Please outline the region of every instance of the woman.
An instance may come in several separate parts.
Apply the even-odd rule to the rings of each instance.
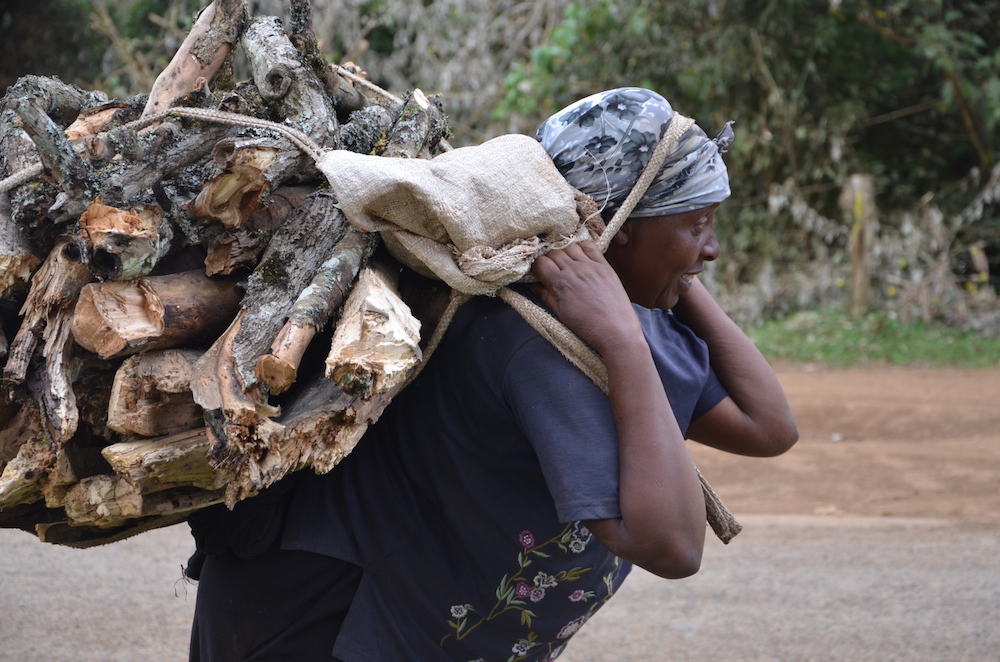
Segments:
[[[351,456],[327,476],[301,476],[290,502],[280,545],[251,560],[211,555],[202,573],[192,644],[192,660],[330,660],[419,660],[552,660],[589,617],[614,594],[633,563],[666,578],[681,578],[698,571],[705,537],[705,503],[684,439],[688,437],[730,452],[762,456],[784,453],[798,437],[783,393],[767,363],[695,278],[705,262],[719,256],[712,222],[730,189],[720,153],[732,134],[728,127],[714,142],[695,126],[680,137],[650,187],[603,254],[590,242],[551,252],[537,260],[535,296],[603,357],[610,378],[607,397],[499,299],[479,297],[463,306],[427,368],[393,403]],[[595,198],[609,218],[628,193],[675,115],[666,100],[649,89],[626,88],[588,97],[551,117],[537,135],[569,182]]]

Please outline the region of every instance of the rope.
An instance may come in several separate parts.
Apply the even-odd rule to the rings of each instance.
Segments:
[[[314,161],[318,161],[324,153],[322,147],[305,133],[291,126],[240,114],[208,109],[181,107],[176,107],[137,121],[151,123],[173,116],[203,121],[207,121],[248,128],[256,128],[275,131],[287,138],[298,147]]]
[[[391,100],[397,103],[403,103],[403,99],[384,89],[378,86],[367,79],[357,75],[341,65],[335,63],[331,63],[331,67],[337,72],[363,87],[383,97]]]

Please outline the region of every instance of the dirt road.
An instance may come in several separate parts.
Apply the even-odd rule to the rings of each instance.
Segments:
[[[1000,519],[1000,368],[980,371],[911,369],[892,367],[877,367],[845,371],[779,367],[779,376],[789,398],[800,432],[800,442],[785,456],[767,459],[741,458],[692,445],[695,462],[735,514],[840,515]]]
[[[703,447],[691,447],[696,463],[747,529],[728,547],[711,539],[700,574],[672,583],[636,571],[616,598],[582,630],[561,660],[572,662],[726,660],[738,662],[1000,660],[1000,465],[1000,369],[977,371],[881,368],[837,372],[785,366],[779,369],[799,425],[802,441],[785,456],[765,460],[731,457]],[[152,532],[105,548],[78,550],[45,546],[17,530],[0,532],[0,661],[108,662],[114,660],[182,661],[186,656],[187,631],[195,588],[177,582],[190,543],[185,526]]]

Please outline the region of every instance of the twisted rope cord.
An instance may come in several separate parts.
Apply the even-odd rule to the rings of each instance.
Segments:
[[[236,113],[207,109],[180,107],[175,107],[136,122],[150,121],[150,123],[172,116],[176,116],[199,120],[249,128],[256,128],[275,131],[287,138],[298,147],[315,162],[321,158],[324,152],[322,147],[304,132],[287,125]]]
[[[371,82],[367,79],[357,75],[341,65],[335,63],[331,63],[331,67],[336,71],[349,79],[353,82],[383,97],[399,103],[403,103],[403,99]]]

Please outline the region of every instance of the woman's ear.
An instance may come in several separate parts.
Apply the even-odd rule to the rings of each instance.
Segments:
[[[616,233],[612,239],[612,243],[620,247],[625,247],[630,242],[632,234],[632,224],[630,219],[625,221],[621,227]]]

